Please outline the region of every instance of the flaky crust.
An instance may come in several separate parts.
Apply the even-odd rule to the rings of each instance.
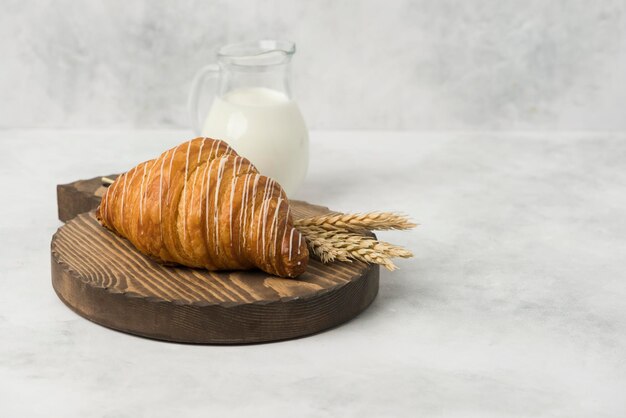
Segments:
[[[257,267],[271,274],[287,277],[295,277],[304,272],[308,261],[308,252],[304,238],[293,225],[288,198],[278,183],[260,174],[248,160],[240,156],[223,141],[206,138],[195,138],[165,152],[157,158],[140,164],[121,176],[108,188],[95,214],[102,225],[126,238],[142,252],[161,262],[217,270],[248,269]]]

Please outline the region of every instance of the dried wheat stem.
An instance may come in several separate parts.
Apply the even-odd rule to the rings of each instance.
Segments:
[[[370,212],[359,214],[360,213],[352,214],[334,213],[302,219],[295,221],[295,227],[317,226],[329,230],[345,229],[358,232],[365,230],[400,230],[411,229],[417,225],[410,221],[407,216],[391,212]]]

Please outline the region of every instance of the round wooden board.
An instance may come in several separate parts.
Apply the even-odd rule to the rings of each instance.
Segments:
[[[250,271],[211,272],[204,270],[160,265],[137,251],[129,242],[100,226],[92,211],[78,216],[60,228],[52,239],[52,284],[57,294],[64,303],[80,315],[96,323],[121,331],[146,337],[177,342],[225,344],[265,342],[293,338],[315,333],[342,323],[352,318],[367,308],[377,295],[379,281],[379,266],[359,262],[323,264],[311,258],[306,272],[296,279],[287,279],[269,275],[259,270]],[[292,200],[292,213],[296,219],[328,212],[327,208]]]

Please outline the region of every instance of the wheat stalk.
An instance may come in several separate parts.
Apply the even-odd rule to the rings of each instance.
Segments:
[[[338,230],[342,229],[362,233],[366,230],[404,230],[413,228],[417,225],[410,221],[407,216],[392,212],[370,212],[368,213],[358,213],[354,214],[334,213],[306,218],[295,221],[294,225],[299,228],[304,227],[316,226],[325,230]]]
[[[305,226],[301,225],[297,227],[303,234],[311,251],[325,263],[336,260],[345,261],[357,260],[382,265],[392,272],[398,267],[390,260],[395,257],[407,258],[414,256],[411,252],[401,247],[383,241],[379,241],[372,237],[334,226],[334,229],[328,230],[323,227],[315,225]]]

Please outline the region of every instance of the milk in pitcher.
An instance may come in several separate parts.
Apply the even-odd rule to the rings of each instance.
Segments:
[[[295,102],[282,92],[264,87],[248,87],[233,90],[224,95],[215,98],[202,130],[204,136],[226,140],[238,154],[247,158],[254,164],[261,174],[276,179],[288,195],[292,194],[302,182],[306,174],[308,166],[308,134],[304,120]]]

